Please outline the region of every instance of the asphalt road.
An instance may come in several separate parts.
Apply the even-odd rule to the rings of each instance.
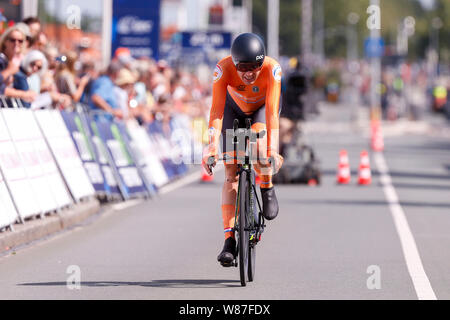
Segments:
[[[163,195],[158,199],[144,202],[103,215],[84,225],[0,258],[0,299],[319,299],[450,299],[450,289],[450,140],[435,136],[397,132],[385,137],[386,150],[383,154],[370,153],[373,178],[371,186],[358,186],[356,182],[360,151],[368,148],[367,130],[353,121],[352,110],[343,106],[329,106],[322,109],[322,115],[305,126],[305,137],[314,147],[321,161],[323,180],[320,186],[313,187],[294,185],[277,187],[280,210],[279,218],[270,222],[257,249],[256,281],[244,288],[240,287],[238,268],[223,268],[215,261],[223,243],[220,207],[220,191],[223,172],[218,172],[213,183],[192,183]],[[348,150],[352,172],[352,183],[344,186],[335,184],[338,155],[341,149]],[[68,287],[74,275],[80,275],[80,289]]]

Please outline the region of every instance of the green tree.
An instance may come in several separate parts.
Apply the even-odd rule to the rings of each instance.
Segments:
[[[301,2],[297,0],[284,0],[280,2],[280,24],[279,28],[280,34],[280,41],[279,45],[281,54],[291,56],[298,55],[300,51],[300,26]],[[253,31],[263,37],[266,42],[267,40],[267,0],[253,0],[253,7],[252,17],[253,21]]]
[[[415,34],[409,40],[409,59],[415,59],[424,58],[427,49],[431,44],[432,29],[431,25],[433,17],[439,17],[444,24],[439,32],[441,58],[445,61],[450,61],[450,0],[435,0],[435,6],[430,10],[425,10],[419,0],[380,0],[381,14],[381,34],[387,45],[395,48],[397,39],[398,27],[408,15],[415,18]],[[355,26],[358,36],[358,44],[360,55],[362,57],[363,43],[370,33],[366,25],[368,15],[366,11],[371,0],[323,0],[325,39],[324,44],[326,57],[346,57],[347,43],[345,29],[349,24],[348,16],[352,11],[361,17]],[[300,54],[301,28],[301,0],[282,0],[280,4],[280,54],[291,56]],[[253,0],[253,30],[266,38],[267,30],[267,0]],[[314,30],[313,38],[319,37],[319,30]]]

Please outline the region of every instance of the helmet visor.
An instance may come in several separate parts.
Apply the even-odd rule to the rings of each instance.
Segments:
[[[256,62],[258,63],[252,62],[241,62],[243,63],[238,63],[236,66],[237,70],[241,72],[259,71],[262,67],[262,63]]]

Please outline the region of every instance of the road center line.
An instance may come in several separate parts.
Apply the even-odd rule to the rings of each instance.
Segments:
[[[374,156],[375,163],[380,174],[380,181],[383,187],[383,190],[387,200],[401,244],[407,267],[417,294],[419,300],[438,300],[432,288],[429,280],[426,274],[418,251],[416,243],[403,210],[399,202],[398,196],[392,184],[392,180],[384,157],[382,153],[375,153]]]

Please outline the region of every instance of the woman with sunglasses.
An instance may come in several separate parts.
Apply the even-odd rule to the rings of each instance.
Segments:
[[[3,94],[7,97],[19,98],[27,102],[32,102],[36,97],[36,93],[32,91],[17,90],[11,86],[13,79],[13,75],[19,71],[20,65],[23,58],[23,53],[25,49],[25,40],[26,36],[21,28],[16,26],[14,26],[7,29],[0,38],[0,80],[2,80],[0,86],[0,94]]]
[[[232,42],[231,55],[219,61],[214,71],[212,105],[209,122],[209,131],[210,143],[203,158],[203,165],[206,171],[211,175],[211,169],[206,163],[211,156],[217,161],[219,150],[219,146],[222,142],[222,151],[232,156],[233,148],[231,141],[226,141],[226,129],[232,129],[234,119],[239,119],[239,126],[245,129],[245,118],[252,118],[252,129],[257,132],[266,130],[267,134],[257,142],[258,159],[273,158],[275,162],[272,166],[259,160],[255,165],[255,169],[261,179],[261,191],[263,202],[263,215],[268,220],[274,219],[278,213],[278,204],[272,181],[272,175],[281,167],[283,159],[278,153],[278,140],[281,85],[281,67],[275,59],[266,56],[264,44],[260,37],[252,33],[245,33],[240,35]],[[237,176],[237,164],[225,164],[225,180],[222,191],[222,202],[221,206],[225,238],[225,243],[222,251],[218,257],[218,261],[224,266],[229,266],[235,256],[236,243],[233,230],[235,215],[235,207],[238,181]]]
[[[30,77],[33,75],[37,75],[38,82],[40,82],[40,76],[46,71],[47,67],[47,61],[45,55],[41,52],[37,50],[33,50],[28,52],[24,59],[18,72],[14,76],[14,80],[13,85],[14,89],[25,91],[31,90],[36,93],[40,93],[40,83],[37,85],[32,82],[34,86],[39,86],[35,88],[30,87]],[[31,104],[26,101],[22,101],[24,107],[29,108]]]

